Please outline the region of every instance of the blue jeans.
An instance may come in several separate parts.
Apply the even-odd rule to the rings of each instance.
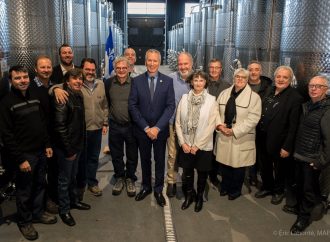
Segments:
[[[138,180],[135,174],[137,166],[138,158],[138,151],[136,139],[133,135],[132,124],[125,125],[121,125],[117,123],[110,120],[109,123],[109,144],[110,152],[114,168],[115,178],[123,177],[130,178],[134,181]],[[123,159],[124,155],[124,144],[126,149],[126,165],[125,164]],[[127,167],[125,171],[125,166]]]
[[[77,194],[75,189],[76,187],[76,177],[78,169],[78,164],[80,153],[79,151],[76,155],[76,158],[73,160],[67,160],[62,150],[56,148],[55,151],[58,157],[58,166],[59,170],[58,181],[58,189],[59,211],[60,214],[67,214],[70,210],[70,204],[74,204],[78,202]]]
[[[98,168],[99,156],[101,147],[102,137],[102,129],[98,129],[98,130],[87,131],[87,146],[85,150],[86,152],[85,156],[86,162],[86,175],[87,185],[90,186],[94,186],[98,185],[98,181],[96,178],[96,173]]]

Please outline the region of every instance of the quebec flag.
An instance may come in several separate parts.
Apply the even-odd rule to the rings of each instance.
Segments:
[[[109,27],[109,34],[106,42],[105,51],[105,71],[104,76],[105,78],[109,78],[113,69],[113,60],[115,59],[115,55],[114,51],[112,34],[111,25]]]

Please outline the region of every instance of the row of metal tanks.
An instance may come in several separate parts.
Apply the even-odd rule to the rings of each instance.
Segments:
[[[115,53],[115,55],[121,55],[123,48],[123,32],[117,25],[113,23],[113,5],[104,0],[54,0],[50,1],[46,0],[0,0],[0,77],[2,77],[9,67],[18,64],[26,66],[33,71],[34,61],[39,54],[47,54],[53,61],[55,66],[58,62],[58,48],[64,43],[71,45],[74,51],[74,64],[79,65],[82,58],[87,57],[94,58],[100,67],[105,55],[105,45],[109,32],[109,24],[112,23],[112,30]]]
[[[208,61],[212,58],[220,58],[223,62],[225,79],[231,81],[233,62],[237,64],[238,59],[245,68],[250,60],[257,60],[261,62],[264,75],[271,77],[276,67],[280,65],[288,65],[293,68],[298,84],[304,84],[312,76],[319,74],[330,75],[330,1],[325,0],[217,0],[215,1],[202,1],[195,7],[197,11],[192,11],[190,17],[185,17],[182,23],[176,24],[168,34],[169,38],[169,45],[170,65],[175,67],[175,55],[184,50],[190,52],[194,57],[196,68],[206,68]]]

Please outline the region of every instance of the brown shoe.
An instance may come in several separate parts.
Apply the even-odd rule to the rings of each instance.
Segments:
[[[24,237],[28,240],[34,240],[38,239],[38,233],[35,229],[32,224],[28,224],[24,225],[19,225],[19,229]]]
[[[46,212],[45,212],[38,218],[36,218],[32,220],[33,223],[50,224],[54,224],[58,221],[57,220],[56,216],[50,214]]]
[[[126,187],[127,195],[130,197],[134,197],[136,194],[136,189],[135,184],[133,180],[129,178],[126,178]]]
[[[58,214],[58,205],[54,202],[51,200],[47,200],[46,205],[46,211],[52,214]]]
[[[102,196],[102,191],[97,185],[95,186],[89,186],[88,189],[94,196]]]

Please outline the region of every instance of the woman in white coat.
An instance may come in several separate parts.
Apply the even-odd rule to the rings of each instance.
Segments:
[[[178,154],[178,163],[183,169],[183,173],[182,177],[183,183],[183,191],[185,195],[185,200],[181,207],[183,210],[188,208],[195,199],[196,196],[195,212],[199,212],[202,208],[203,204],[203,195],[207,179],[208,173],[212,168],[213,132],[215,130],[216,118],[218,114],[217,104],[214,96],[208,94],[206,89],[208,81],[208,75],[201,71],[196,71],[186,80],[191,83],[192,90],[182,96],[177,108],[175,127],[180,147]],[[194,188],[194,169],[196,169],[198,174],[197,187],[197,198]]]
[[[254,164],[256,159],[255,136],[255,128],[261,116],[261,101],[259,95],[252,90],[248,84],[249,72],[243,68],[239,68],[234,72],[233,85],[229,88],[221,92],[217,100],[219,107],[219,114],[217,121],[217,134],[214,152],[216,159],[220,164],[222,174],[222,178],[220,196],[224,196],[228,195],[228,200],[234,200],[240,196],[245,174],[245,168]]]

